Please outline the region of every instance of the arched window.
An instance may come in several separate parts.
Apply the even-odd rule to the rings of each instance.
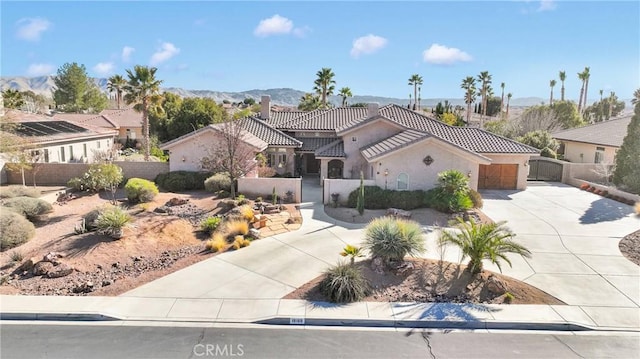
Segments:
[[[408,188],[408,175],[405,173],[400,173],[397,177],[397,190],[407,190]]]

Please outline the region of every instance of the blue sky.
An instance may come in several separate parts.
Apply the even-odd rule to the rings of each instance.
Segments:
[[[548,98],[550,80],[558,77],[559,69],[567,72],[566,91],[569,98],[578,98],[580,86],[576,73],[590,66],[589,99],[599,97],[597,90],[614,91],[622,98],[630,98],[633,91],[640,86],[640,3],[636,1],[616,2],[603,1],[585,2],[566,1],[460,2],[415,1],[411,2],[204,2],[150,1],[128,2],[19,2],[1,1],[1,76],[34,76],[54,73],[65,61],[85,64],[91,76],[106,77],[138,64],[157,66],[163,86],[228,91],[287,87],[311,92],[316,71],[329,66],[336,74],[337,88],[349,86],[354,94],[407,98],[412,91],[406,82],[412,73],[423,75],[422,98],[462,97],[461,82],[464,77],[486,70],[492,74],[495,92],[499,94],[501,81],[516,98],[532,96]],[[555,91],[559,97],[559,83]]]

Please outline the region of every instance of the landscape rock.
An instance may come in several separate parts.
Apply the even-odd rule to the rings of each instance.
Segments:
[[[50,262],[54,264],[54,265],[58,265],[60,263],[59,259],[64,257],[64,255],[60,253],[54,252],[49,252],[43,257],[42,261],[46,262]]]
[[[38,261],[35,256],[24,261],[14,272],[15,273],[20,273],[32,271],[35,265]]]
[[[49,278],[58,278],[70,275],[74,270],[74,268],[67,265],[63,263],[53,267],[53,269],[49,270],[47,274],[48,279]]]
[[[165,206],[169,207],[178,206],[186,204],[190,200],[188,199],[174,197],[165,203]]]
[[[505,283],[492,274],[487,280],[485,286],[488,292],[494,295],[499,296],[503,294],[507,291]]]
[[[154,209],[154,213],[163,213],[161,214],[167,213],[168,209],[168,207],[166,206],[161,206]]]
[[[384,263],[382,259],[378,257],[374,258],[373,258],[371,262],[371,269],[375,272],[379,274],[383,274],[384,272],[385,267]]]
[[[410,262],[403,261],[403,262],[398,263],[395,268],[396,275],[399,275],[404,274],[413,270],[414,268],[414,264]]]
[[[260,238],[260,232],[259,230],[255,228],[251,228],[249,231],[249,235],[252,237],[257,239]]]
[[[52,270],[54,268],[54,264],[50,262],[46,261],[40,261],[35,264],[33,268],[33,274],[37,276],[43,275],[47,275],[51,269]]]

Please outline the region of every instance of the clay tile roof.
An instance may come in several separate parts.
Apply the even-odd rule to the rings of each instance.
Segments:
[[[322,147],[318,148],[315,152],[315,157],[319,158],[320,157],[334,157],[345,158],[346,156],[344,149],[344,144],[341,139],[337,139],[332,142]]]
[[[296,119],[309,113],[310,112],[304,111],[270,111],[270,118],[265,120],[266,122],[275,127],[279,127],[284,124]]]
[[[429,136],[425,133],[413,130],[406,130],[372,145],[361,149],[362,154],[369,162],[373,159],[387,154],[421,140]]]
[[[294,138],[276,129],[267,123],[255,117],[249,117],[241,120],[243,123],[244,129],[262,140],[271,146],[297,147],[301,147],[302,143]]]
[[[116,124],[121,127],[132,127],[134,128],[142,126],[142,113],[136,111],[132,108],[128,108],[119,110],[115,109],[104,110],[100,113]]]
[[[282,125],[283,128],[294,130],[319,131],[335,131],[337,128],[342,127],[346,124],[357,120],[366,118],[367,112],[367,108],[357,107],[339,107],[326,110],[319,110],[313,111],[304,116],[295,119]]]
[[[628,116],[577,128],[565,130],[553,133],[552,136],[558,140],[562,140],[588,143],[616,147],[620,147],[627,132],[627,128],[631,120],[631,115]]]
[[[334,137],[306,137],[302,139],[302,146],[298,151],[309,152],[314,152],[318,149],[333,142],[338,138]]]

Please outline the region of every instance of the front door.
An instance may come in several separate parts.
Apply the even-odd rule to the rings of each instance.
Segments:
[[[306,173],[309,174],[318,174],[320,171],[320,160],[315,158],[315,155],[311,153],[307,154],[305,154],[306,166]]]

